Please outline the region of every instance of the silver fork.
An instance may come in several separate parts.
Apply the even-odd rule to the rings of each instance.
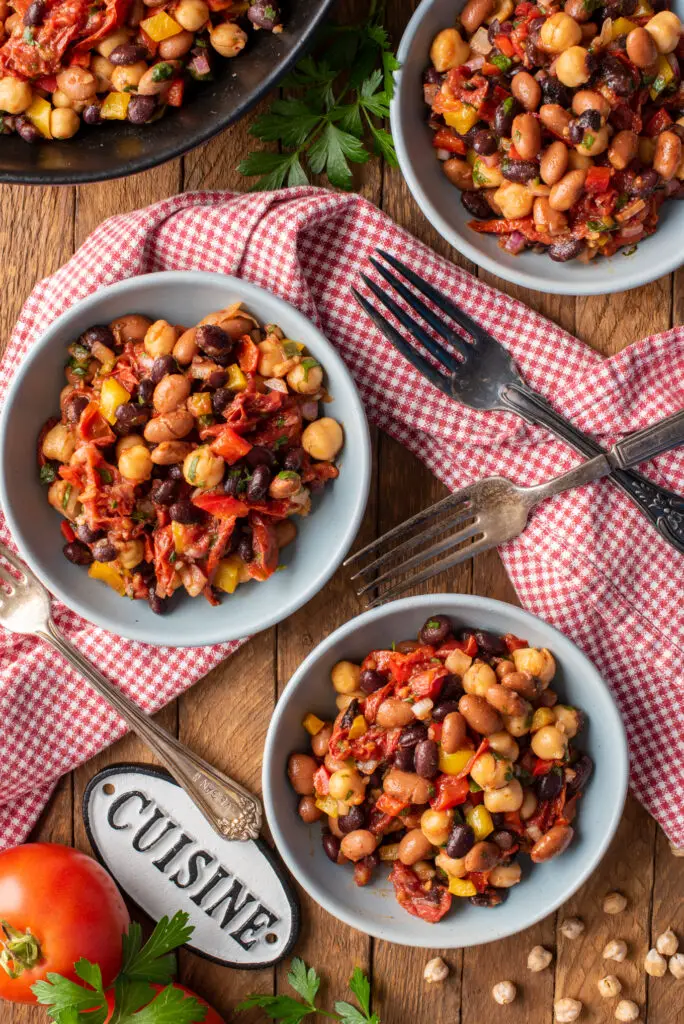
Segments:
[[[28,567],[4,545],[0,544],[0,554],[16,571],[16,576],[0,563],[0,625],[14,633],[37,636],[52,646],[86,678],[96,692],[108,702],[147,744],[199,808],[215,830],[224,838],[244,841],[257,838],[261,830],[262,810],[260,802],[252,793],[211,766],[141,711],[136,704],[115,687],[58,631],[52,619],[50,594]]]
[[[369,602],[369,607],[375,607],[393,598],[406,589],[426,581],[435,575],[483,552],[513,539],[524,531],[531,509],[541,501],[565,491],[606,477],[616,469],[646,461],[684,442],[684,409],[678,413],[624,439],[608,451],[543,484],[531,487],[519,487],[503,477],[489,477],[462,488],[389,531],[348,558],[344,566],[353,565],[372,552],[392,542],[392,548],[355,572],[350,579],[358,580],[376,573],[391,561],[435,537],[441,537],[426,549],[392,566],[359,587],[356,592],[359,597],[368,591],[393,582],[397,577],[414,570],[440,555],[446,556],[395,584]],[[438,516],[439,520],[413,536],[408,536],[415,527],[430,523]]]
[[[369,261],[415,313],[445,341],[449,350],[437,342],[418,321],[366,275],[361,275],[368,288],[410,334],[439,362],[447,373],[439,372],[358,290],[351,288],[355,298],[385,337],[432,383],[450,397],[471,409],[515,412],[531,422],[545,426],[584,455],[592,458],[604,451],[593,438],[581,431],[557,412],[523,380],[513,360],[500,343],[447,297],[390,254],[378,249],[377,254],[467,334],[465,339],[447,324],[394,274],[374,258]],[[610,479],[624,491],[672,546],[684,554],[684,499],[634,471],[614,467]]]

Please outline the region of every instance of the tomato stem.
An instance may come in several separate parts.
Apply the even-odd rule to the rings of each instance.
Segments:
[[[42,958],[42,954],[39,942],[29,929],[25,932],[21,932],[2,920],[0,926],[5,939],[0,942],[0,965],[13,980],[21,976],[24,970],[29,970],[35,967]]]

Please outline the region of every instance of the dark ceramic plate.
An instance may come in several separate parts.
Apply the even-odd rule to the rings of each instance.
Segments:
[[[125,122],[112,122],[93,128],[82,127],[75,138],[63,142],[48,141],[30,145],[15,135],[5,136],[0,142],[0,182],[41,185],[76,184],[115,178],[146,170],[178,156],[206,141],[240,118],[267,93],[305,51],[317,26],[323,21],[334,0],[291,0],[284,8],[284,31],[276,35],[262,31],[251,32],[247,49],[236,60],[223,62],[214,82],[204,84],[195,90],[181,109],[167,111],[162,119],[141,128]]]

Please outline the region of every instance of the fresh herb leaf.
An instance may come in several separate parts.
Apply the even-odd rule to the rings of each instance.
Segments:
[[[22,41],[27,45],[34,46],[39,45],[34,37],[33,29],[30,27],[25,27],[22,37]]]
[[[267,1018],[284,1024],[298,1024],[311,1014],[325,1016],[342,1024],[381,1024],[379,1017],[370,1011],[370,983],[358,966],[349,981],[349,988],[356,997],[360,1008],[344,1001],[335,1002],[335,1013],[330,1013],[316,1008],[315,1001],[320,985],[320,979],[315,970],[309,967],[299,958],[294,958],[287,977],[290,985],[305,1002],[301,1002],[286,995],[278,995],[274,996],[259,994],[249,996],[235,1008],[240,1012],[258,1007],[263,1010]]]
[[[307,969],[307,966],[301,958],[296,957],[292,960],[287,977],[289,985],[304,999],[312,1006],[314,1002],[320,986],[320,979],[313,967]]]
[[[264,1010],[267,1017],[272,1020],[282,1022],[282,1024],[297,1024],[310,1014],[316,1012],[313,1008],[287,996],[252,995],[236,1006],[237,1011],[243,1011],[258,1007]]]
[[[108,469],[104,468],[98,468],[97,472],[103,482],[110,485],[113,481],[113,475]]]
[[[494,54],[487,59],[498,68],[501,72],[505,72],[509,70],[513,63],[512,59],[502,54]]]
[[[67,508],[72,491],[72,485],[68,483],[65,489],[62,500],[62,510]]]
[[[50,462],[47,462],[40,468],[39,477],[41,484],[52,484],[57,478],[57,473],[54,464]]]
[[[152,69],[152,73],[151,77],[154,82],[160,82],[167,81],[173,75],[174,69],[173,65],[167,62],[159,62]]]
[[[193,926],[188,924],[189,914],[179,911],[170,919],[166,916],[160,919],[145,945],[141,947],[142,933],[139,925],[132,923],[126,936],[124,936],[122,973],[132,980],[143,980],[167,985],[172,978],[176,967],[175,956],[171,955],[172,950],[187,943],[193,933]]]
[[[355,996],[366,1016],[370,1015],[370,983],[368,979],[361,969],[357,965],[349,981],[349,988]]]

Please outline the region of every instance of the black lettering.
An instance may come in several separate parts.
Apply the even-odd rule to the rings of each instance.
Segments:
[[[179,852],[188,845],[192,843],[192,839],[182,832],[180,837],[173,847],[159,859],[153,862],[154,866],[158,868],[163,873]]]
[[[248,950],[255,944],[259,937],[257,933],[261,931],[266,927],[271,927],[280,919],[260,903],[253,913],[243,925],[234,932],[230,934],[243,949]],[[254,936],[254,938],[248,939],[248,935]]]
[[[220,928],[225,928],[250,902],[254,902],[255,898],[248,890],[242,903],[238,906],[238,901],[243,892],[245,892],[245,887],[235,878],[227,893],[220,898],[217,903],[206,911],[209,916],[212,916],[214,911],[226,904],[225,912],[220,923]]]
[[[157,837],[152,839],[147,846],[142,846],[142,841],[153,826],[165,817],[165,813],[160,808],[155,808],[154,814],[141,828],[135,836],[132,843],[133,849],[139,852],[147,852],[157,846],[161,841],[169,832],[178,827],[172,820],[168,820],[164,828]]]
[[[110,806],[107,816],[107,821],[110,827],[115,830],[125,830],[131,827],[131,823],[118,824],[115,819],[117,812],[133,799],[138,798],[142,805],[140,813],[148,808],[152,801],[139,791],[131,791],[117,798]]]
[[[191,900],[198,906],[200,906],[205,896],[222,880],[229,877],[228,873],[220,866],[218,866],[217,870],[210,880],[205,885],[195,896],[191,897]]]
[[[202,849],[192,854],[188,861],[187,866],[188,877],[186,881],[182,883],[179,881],[181,874],[180,870],[171,876],[169,880],[175,884],[180,889],[190,888],[198,880],[200,869],[197,862],[203,861],[205,867],[214,859],[212,855]]]

